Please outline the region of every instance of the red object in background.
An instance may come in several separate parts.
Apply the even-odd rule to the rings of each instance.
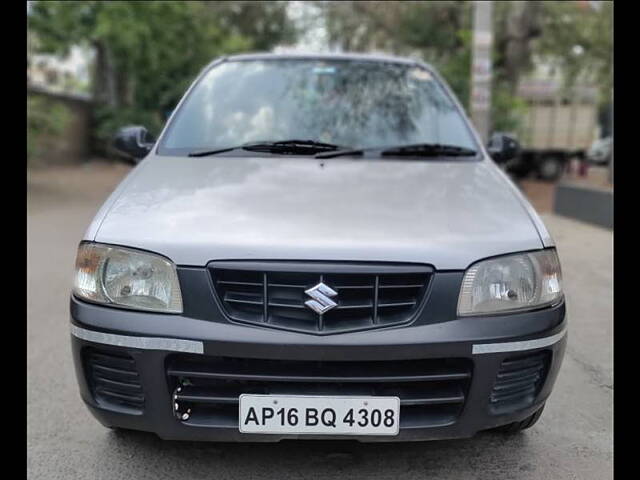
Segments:
[[[588,165],[587,161],[583,160],[580,161],[579,170],[579,176],[584,177],[586,177],[588,172]]]

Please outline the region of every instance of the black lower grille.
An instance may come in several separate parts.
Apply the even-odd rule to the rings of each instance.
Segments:
[[[227,315],[234,320],[289,330],[326,334],[388,326],[410,321],[417,310],[429,284],[431,267],[416,265],[380,265],[337,263],[259,262],[213,262],[209,267],[218,297]],[[330,289],[325,305],[329,305],[327,312],[317,313],[308,303],[314,299],[307,291],[323,283]]]
[[[501,365],[490,398],[490,408],[493,414],[503,414],[526,408],[533,403],[544,382],[548,368],[550,356],[549,350],[522,356],[510,357],[504,360]]]
[[[87,379],[95,401],[101,406],[112,409],[124,411],[128,413],[141,413],[144,406],[144,397],[134,359],[128,355],[104,350],[96,350],[91,348],[84,351],[84,356]]]
[[[238,397],[244,393],[262,394],[398,396],[401,403],[401,428],[411,428],[444,426],[455,422],[463,407],[471,376],[471,363],[465,359],[433,359],[426,360],[349,362],[264,360],[176,355],[168,358],[167,369],[169,385],[174,394],[174,408],[177,414],[186,424],[216,427],[238,427]]]

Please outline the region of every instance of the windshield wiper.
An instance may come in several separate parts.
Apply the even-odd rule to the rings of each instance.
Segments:
[[[255,142],[247,143],[239,146],[213,150],[203,150],[191,152],[187,155],[193,157],[208,156],[240,149],[250,151],[286,154],[313,155],[317,158],[323,159],[344,156],[360,156],[369,151],[380,151],[380,156],[445,157],[469,157],[478,154],[475,150],[464,147],[452,145],[428,143],[385,147],[351,148],[328,143],[319,142],[312,140],[293,140]]]
[[[466,157],[476,155],[476,151],[468,148],[451,145],[435,144],[424,143],[424,144],[405,145],[388,147],[374,147],[350,149],[340,150],[317,154],[316,158],[324,159],[345,156],[362,156],[365,152],[380,151],[380,156],[420,156],[441,157],[462,156]]]
[[[189,152],[188,155],[190,157],[200,157],[204,156],[215,155],[221,153],[232,151],[243,147],[229,147],[227,148],[220,149],[214,150],[201,150]]]
[[[443,157],[467,157],[476,155],[477,151],[467,148],[453,145],[439,144],[424,143],[420,144],[408,145],[393,147],[382,150],[381,155],[384,156],[423,156],[434,157],[438,156]]]
[[[334,151],[344,147],[338,145],[310,140],[287,140],[268,142],[258,142],[243,146],[243,149],[251,151],[263,151],[271,153],[311,154],[330,151]]]
[[[239,146],[213,150],[203,150],[190,152],[187,156],[194,157],[213,155],[239,149],[250,151],[289,154],[311,155],[316,153],[333,151],[346,147],[333,144],[314,141],[315,140],[299,140],[293,139],[291,140],[256,142],[247,143]]]

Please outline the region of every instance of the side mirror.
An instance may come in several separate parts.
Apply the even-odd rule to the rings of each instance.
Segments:
[[[120,129],[116,134],[113,144],[113,148],[120,154],[137,162],[146,156],[151,150],[155,143],[155,139],[149,133],[145,127],[141,126],[128,126]]]
[[[503,163],[516,157],[519,155],[521,148],[519,142],[511,136],[499,133],[494,133],[489,140],[487,147],[488,152],[496,163]]]

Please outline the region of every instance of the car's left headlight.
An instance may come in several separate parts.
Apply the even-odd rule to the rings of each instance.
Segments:
[[[74,294],[82,299],[97,303],[134,309],[170,313],[182,313],[182,299],[175,265],[169,260],[159,255],[126,248],[102,244],[82,243],[79,247],[77,256],[74,286]]]
[[[458,315],[465,316],[471,315],[505,313],[532,309],[554,304],[559,302],[563,296],[560,264],[555,249],[548,249],[540,251],[507,255],[481,261],[471,266],[464,275],[458,302]]]

